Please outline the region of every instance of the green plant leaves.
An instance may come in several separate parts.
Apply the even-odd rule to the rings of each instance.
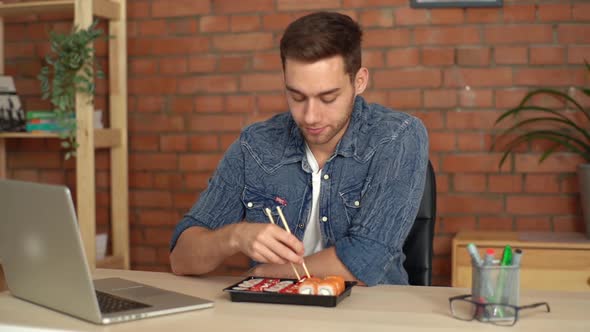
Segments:
[[[95,20],[87,29],[79,29],[75,25],[70,33],[64,34],[50,32],[50,44],[51,54],[45,56],[46,65],[42,67],[38,77],[41,83],[42,99],[49,99],[53,107],[53,111],[57,114],[56,121],[63,130],[58,134],[62,139],[61,146],[68,151],[65,156],[66,160],[75,156],[78,145],[76,138],[75,97],[77,92],[89,95],[91,104],[95,89],[93,70],[98,78],[105,78],[95,59],[95,55],[92,43],[99,38],[105,38],[102,30],[97,28],[99,21]]]

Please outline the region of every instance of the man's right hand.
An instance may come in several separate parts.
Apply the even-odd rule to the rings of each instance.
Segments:
[[[303,243],[294,236],[276,225],[272,224],[254,223],[242,222],[235,225],[233,235],[230,240],[230,244],[254,260],[261,263],[266,263],[283,264],[289,262],[300,264],[303,262],[304,249]]]

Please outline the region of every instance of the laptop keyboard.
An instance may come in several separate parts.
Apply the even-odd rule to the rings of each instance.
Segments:
[[[146,308],[151,306],[149,305],[116,296],[114,295],[98,291],[96,293],[101,313],[106,314],[137,309]]]

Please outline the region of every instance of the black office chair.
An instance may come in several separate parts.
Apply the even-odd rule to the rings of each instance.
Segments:
[[[406,256],[404,267],[408,272],[409,285],[430,286],[432,281],[432,264],[433,244],[434,228],[436,216],[436,184],[434,171],[432,165],[429,160],[427,171],[424,191],[418,213],[413,226],[403,246],[403,251]]]

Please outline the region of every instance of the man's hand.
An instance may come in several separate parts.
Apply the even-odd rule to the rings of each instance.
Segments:
[[[283,264],[289,262],[300,264],[303,260],[304,250],[303,244],[293,235],[276,225],[272,224],[252,223],[243,222],[236,225],[231,240],[233,246],[254,260],[263,263]]]

